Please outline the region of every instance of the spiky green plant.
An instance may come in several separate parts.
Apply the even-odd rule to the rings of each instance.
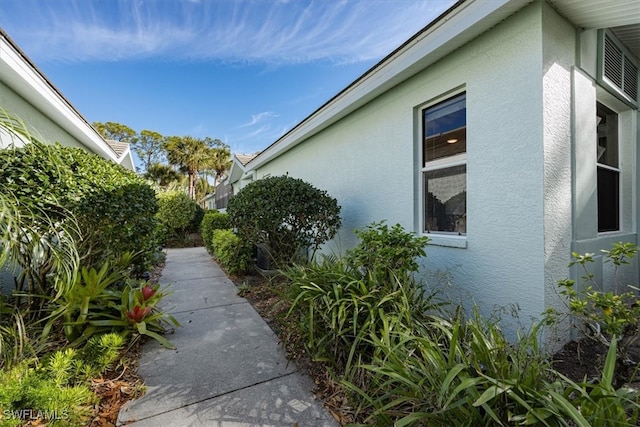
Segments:
[[[26,279],[31,293],[44,294],[59,297],[74,282],[79,263],[79,257],[76,244],[79,234],[77,223],[71,213],[67,210],[52,196],[45,199],[31,197],[27,183],[21,186],[21,191],[15,191],[16,187],[8,177],[14,175],[9,169],[20,166],[9,163],[0,167],[0,266],[7,265],[15,269],[19,267],[21,276]],[[39,172],[44,174],[43,179],[53,179],[61,173],[58,167],[62,162],[54,147],[46,145],[41,137],[31,131],[23,121],[0,108],[0,131],[7,135],[16,143],[26,143],[22,149],[33,153],[37,153],[51,160],[49,169]],[[17,149],[10,145],[7,150]]]

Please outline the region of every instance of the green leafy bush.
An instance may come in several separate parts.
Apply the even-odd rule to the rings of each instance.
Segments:
[[[201,223],[200,231],[202,239],[204,242],[207,249],[211,252],[213,252],[212,242],[213,244],[213,231],[222,229],[223,230],[231,228],[230,220],[227,214],[214,210],[205,212],[204,216]]]
[[[212,237],[212,247],[214,256],[221,266],[230,275],[238,275],[248,272],[252,266],[252,246],[243,240],[230,229],[224,230],[213,230]]]
[[[360,240],[359,244],[354,249],[347,251],[346,261],[355,268],[361,268],[381,274],[402,275],[418,271],[417,258],[426,256],[425,247],[429,240],[428,237],[418,236],[414,233],[406,232],[401,225],[397,224],[390,228],[384,222],[375,222],[365,227],[361,230],[356,230],[355,234]]]
[[[141,252],[140,263],[144,264],[154,251],[156,245],[154,236],[155,222],[154,215],[157,209],[154,190],[140,177],[116,164],[80,149],[46,144],[34,141],[20,148],[0,150],[0,191],[14,198],[18,206],[25,206],[25,212],[36,213],[47,220],[36,224],[32,230],[43,238],[60,229],[65,231],[64,224],[72,224],[78,237],[74,238],[76,249],[83,257],[83,264],[90,266],[100,263],[114,254],[125,252]],[[44,288],[43,278],[51,275],[46,261],[29,278]],[[53,231],[46,226],[47,222],[55,225]]]
[[[125,252],[142,253],[141,257],[135,261],[142,272],[156,249],[157,244],[154,233],[156,226],[154,216],[158,208],[154,191],[140,176],[114,163],[80,149],[72,149],[60,147],[65,164],[72,170],[72,177],[69,181],[71,203],[70,207],[78,220],[83,237],[83,242],[79,249],[84,254],[91,254],[90,259],[83,258],[84,265],[92,266],[102,262],[112,256],[117,256]]]
[[[200,230],[202,221],[204,217],[205,211],[198,203],[194,203],[195,205],[195,212],[193,217],[189,225],[188,230],[191,233],[198,233]]]
[[[425,296],[422,289],[409,274],[414,267],[415,257],[424,254],[425,239],[406,232],[398,224],[391,232],[394,238],[390,238],[390,230],[385,226],[375,223],[356,233],[362,240],[346,259],[325,258],[323,262],[305,266],[297,266],[285,270],[284,274],[290,281],[287,293],[292,302],[291,313],[298,314],[298,322],[304,333],[309,351],[315,358],[332,363],[337,370],[350,377],[356,375],[353,369],[356,365],[371,362],[376,350],[370,338],[386,328],[412,329],[426,320],[427,313],[438,306],[433,295]],[[375,259],[369,252],[377,247],[377,242],[385,242],[390,246],[379,252],[380,257]]]
[[[158,202],[159,208],[156,217],[167,229],[171,235],[178,236],[187,233],[190,225],[196,214],[197,204],[191,200],[186,193],[179,191],[166,191],[158,194]]]
[[[70,348],[57,351],[44,358],[42,363],[38,364],[35,360],[25,361],[9,369],[0,371],[0,407],[3,411],[0,425],[13,426],[24,425],[25,421],[39,422],[54,426],[86,426],[98,398],[89,389],[89,380],[103,372],[116,361],[124,343],[123,338],[116,334],[110,334],[92,338],[83,351]]]
[[[271,260],[277,267],[286,266],[300,260],[300,253],[310,250],[313,255],[321,244],[334,237],[341,224],[340,208],[336,200],[326,193],[301,180],[286,176],[264,178],[251,183],[230,199],[227,209],[232,226],[236,228],[239,236],[254,245],[265,247]]]

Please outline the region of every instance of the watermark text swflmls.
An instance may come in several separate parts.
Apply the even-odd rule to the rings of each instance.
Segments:
[[[44,420],[48,421],[57,420],[64,420],[69,418],[69,413],[67,409],[59,411],[49,410],[19,409],[21,410],[3,410],[0,419],[13,420]]]

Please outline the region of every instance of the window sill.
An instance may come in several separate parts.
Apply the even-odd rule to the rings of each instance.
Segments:
[[[451,235],[432,233],[423,234],[430,239],[428,245],[459,248],[467,248],[467,237],[458,235]]]

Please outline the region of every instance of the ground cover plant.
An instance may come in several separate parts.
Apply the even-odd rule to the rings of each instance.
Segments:
[[[116,362],[124,345],[124,340],[119,334],[105,334],[91,339],[81,352],[72,348],[56,351],[39,360],[35,359],[26,360],[8,369],[0,371],[0,383],[4,384],[0,391],[0,406],[3,410],[0,425],[5,426],[13,426],[24,425],[24,421],[39,422],[44,421],[53,426],[76,426],[87,425],[93,411],[97,398],[89,389],[89,380],[104,372],[109,366]]]
[[[356,233],[361,237],[361,243],[343,258],[329,258],[307,267],[295,267],[284,271],[288,281],[283,290],[289,298],[289,318],[297,321],[296,330],[287,335],[297,335],[310,357],[324,364],[346,392],[346,403],[356,414],[353,419],[367,425],[514,425],[581,426],[634,425],[638,420],[638,391],[615,382],[618,337],[611,339],[604,362],[595,378],[570,378],[556,370],[550,353],[539,345],[545,323],[534,324],[527,330],[522,330],[516,343],[508,341],[496,321],[480,316],[478,309],[468,314],[458,305],[449,301],[439,301],[436,294],[422,294],[411,275],[417,256],[424,256],[424,243],[398,226],[389,227],[378,222]]]

